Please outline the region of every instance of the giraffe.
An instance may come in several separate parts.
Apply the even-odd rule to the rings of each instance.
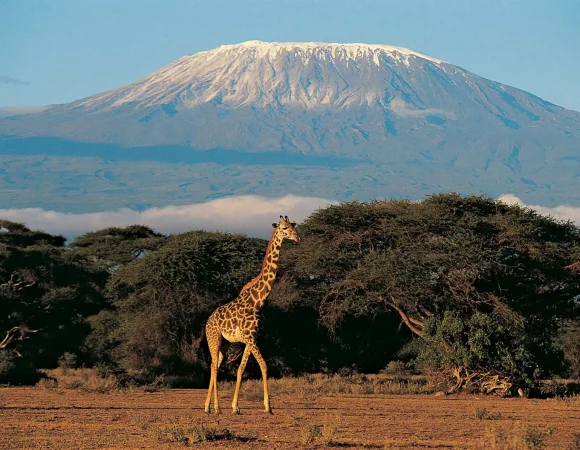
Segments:
[[[210,316],[206,324],[206,336],[211,356],[211,376],[205,406],[205,412],[210,413],[211,396],[214,392],[214,409],[216,413],[220,413],[217,388],[217,373],[224,356],[221,350],[222,338],[232,343],[237,342],[245,343],[245,347],[240,365],[238,369],[236,385],[232,403],[233,414],[239,414],[238,399],[242,376],[251,353],[260,365],[263,381],[265,412],[272,414],[269,400],[267,384],[267,366],[256,344],[256,337],[259,327],[265,301],[270,292],[276,276],[277,264],[282,243],[285,238],[299,243],[300,238],[294,227],[296,223],[291,223],[287,216],[280,216],[280,222],[271,224],[274,229],[270,238],[265,255],[261,272],[243,287],[236,299],[216,309]]]

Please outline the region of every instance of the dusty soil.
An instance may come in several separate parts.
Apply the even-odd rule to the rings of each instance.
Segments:
[[[504,444],[496,444],[495,448],[506,448],[508,440],[520,442],[527,427],[537,425],[553,428],[552,434],[545,441],[548,449],[568,449],[575,433],[580,432],[580,399],[560,400],[502,399],[470,395],[439,397],[431,395],[349,395],[321,396],[315,399],[305,399],[298,395],[281,395],[272,399],[274,415],[264,414],[260,400],[240,399],[241,415],[233,416],[228,408],[231,398],[228,392],[220,393],[223,414],[207,416],[202,410],[206,393],[202,390],[166,390],[150,393],[133,391],[95,394],[74,390],[27,388],[0,388],[0,448],[174,448],[185,444],[168,441],[171,431],[185,423],[196,424],[203,423],[205,427],[218,433],[218,441],[190,444],[194,447],[211,448],[245,448],[284,449],[325,447],[324,438],[319,438],[312,444],[305,443],[309,429],[311,435],[316,434],[314,424],[331,436],[331,447],[347,448],[493,448],[491,442],[503,435]],[[475,411],[485,407],[490,415],[501,415],[493,419],[478,420]]]

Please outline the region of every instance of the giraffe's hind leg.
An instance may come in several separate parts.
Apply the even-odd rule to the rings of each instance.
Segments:
[[[223,359],[223,355],[219,352],[222,336],[217,326],[213,326],[213,322],[210,318],[206,326],[206,336],[211,357],[211,374],[207,397],[205,404],[205,412],[210,413],[211,397],[213,391],[214,395],[214,409],[216,413],[220,413],[219,403],[218,403],[217,380],[217,374],[220,363]]]

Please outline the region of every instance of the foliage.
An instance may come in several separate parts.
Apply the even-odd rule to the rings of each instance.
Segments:
[[[562,350],[568,366],[568,376],[572,378],[580,379],[580,319],[572,320],[564,321],[561,326],[559,331],[558,342]]]
[[[74,254],[79,258],[83,258],[89,263],[103,269],[113,270],[140,258],[149,252],[158,249],[165,241],[166,237],[144,225],[133,225],[122,228],[118,227],[110,227],[94,232],[90,232],[78,237],[70,243],[70,247],[75,250]]]
[[[579,322],[580,318],[580,229],[572,224],[542,216],[527,208],[510,206],[490,198],[435,195],[420,202],[393,200],[342,203],[316,211],[298,229],[303,241],[299,244],[285,243],[258,342],[272,375],[296,375],[312,372],[378,372],[397,356],[400,365],[391,364],[387,370],[411,373],[418,368],[456,379],[454,389],[463,388],[507,392],[511,387],[527,389],[540,377],[559,375],[580,376]],[[231,234],[194,231],[166,237],[142,225],[96,231],[78,237],[66,248],[62,237],[28,229],[25,225],[0,220],[0,381],[33,381],[39,368],[55,367],[60,356],[64,365],[102,365],[140,377],[191,375],[198,382],[206,371],[204,322],[216,307],[235,298],[241,288],[260,271],[267,241]],[[248,371],[258,373],[257,365],[250,362]],[[362,383],[360,390],[381,389]]]
[[[0,220],[1,227],[6,231],[0,233],[0,341],[4,340],[7,345],[0,350],[3,354],[0,375],[0,380],[17,383],[34,381],[38,377],[37,368],[55,367],[58,359],[64,352],[76,352],[88,330],[85,318],[99,311],[105,303],[102,294],[107,277],[106,273],[80,264],[64,246],[64,238],[30,230],[23,225]]]
[[[113,274],[108,285],[108,291],[116,308],[118,327],[107,331],[104,319],[111,313],[101,313],[101,318],[92,318],[93,332],[98,333],[98,337],[91,335],[88,344],[102,356],[109,351],[108,358],[114,360],[124,369],[149,373],[190,371],[204,362],[200,358],[200,347],[204,322],[215,307],[234,298],[240,288],[259,271],[265,247],[265,240],[221,233],[190,232],[171,236],[161,248],[122,267]],[[106,348],[105,342],[118,342],[118,347],[112,345]]]
[[[318,309],[321,319],[331,332],[336,332],[351,317],[372,317],[390,310],[395,311],[408,328],[423,340],[420,360],[436,370],[459,364],[469,371],[489,371],[498,376],[515,376],[518,380],[529,381],[540,374],[546,375],[562,371],[562,356],[553,340],[561,319],[578,317],[579,306],[575,298],[580,291],[580,230],[571,223],[558,221],[518,206],[511,206],[487,197],[463,197],[453,194],[432,196],[421,202],[399,201],[379,201],[343,203],[320,210],[309,217],[300,228],[302,244],[281,257],[281,273],[291,281],[280,282],[282,297],[291,298],[294,304],[309,304]]]
[[[430,368],[449,368],[451,373],[463,367],[456,375],[460,387],[468,385],[472,374],[476,374],[479,382],[479,374],[484,373],[500,374],[510,380],[503,384],[499,383],[492,385],[498,389],[510,388],[513,381],[523,385],[532,384],[539,375],[539,368],[527,343],[529,339],[523,328],[504,323],[502,319],[477,311],[470,317],[461,317],[458,312],[446,311],[441,319],[434,317],[428,319],[423,330],[424,341],[417,359],[418,365]]]

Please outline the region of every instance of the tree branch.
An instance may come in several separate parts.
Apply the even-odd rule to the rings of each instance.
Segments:
[[[31,330],[24,327],[15,326],[6,332],[4,339],[0,343],[0,349],[6,349],[9,344],[14,341],[20,341],[28,339],[27,333],[34,333],[40,330]],[[17,330],[20,332],[20,336],[15,340]],[[19,357],[21,355],[18,353]]]
[[[422,338],[423,338],[422,334],[422,330],[424,323],[408,316],[396,303],[393,297],[391,295],[391,301],[387,301],[386,303],[397,311],[407,326],[413,333]],[[417,328],[415,325],[419,326],[421,329]]]
[[[17,275],[18,275],[16,271],[12,272],[12,273],[9,281],[0,285],[0,288],[4,287],[8,287],[9,289],[18,290],[18,291],[23,289],[29,287],[33,286],[35,284],[35,280],[31,282],[27,284],[26,285],[24,280],[20,281],[18,281]]]
[[[14,327],[12,328],[6,332],[6,336],[4,338],[0,343],[0,349],[5,349],[14,339],[16,331],[20,331],[20,327]]]

